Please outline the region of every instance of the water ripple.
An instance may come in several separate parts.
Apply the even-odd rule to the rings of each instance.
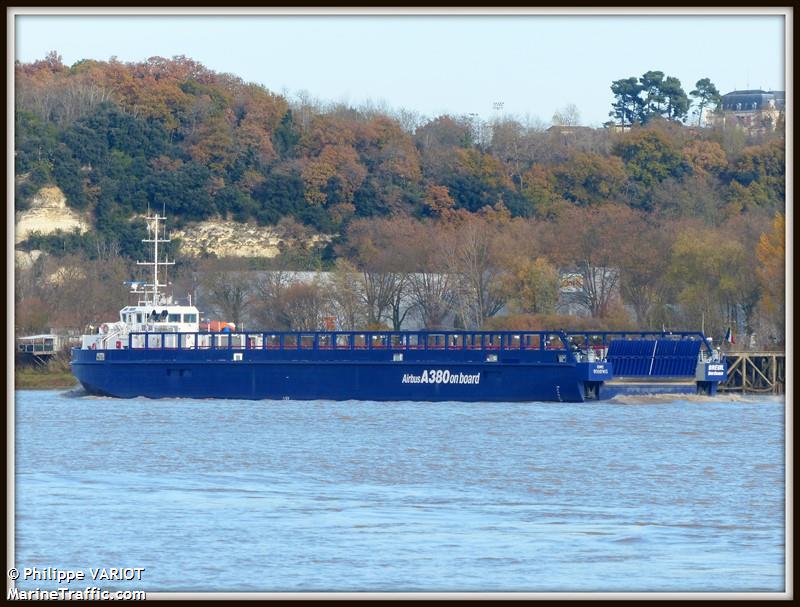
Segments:
[[[16,565],[76,569],[119,565],[147,567],[141,588],[152,591],[740,591],[782,591],[784,586],[784,402],[775,398],[645,396],[579,405],[548,403],[399,403],[104,399],[70,391],[22,391],[16,394]]]

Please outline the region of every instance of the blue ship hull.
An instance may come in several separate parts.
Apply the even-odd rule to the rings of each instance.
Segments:
[[[515,360],[488,362],[458,360],[449,352],[447,357],[420,354],[401,362],[393,361],[390,353],[382,353],[384,357],[364,356],[358,361],[352,357],[316,356],[317,360],[290,360],[285,352],[248,351],[240,353],[243,360],[233,360],[231,352],[106,350],[102,352],[103,360],[97,361],[97,351],[75,349],[71,369],[84,388],[92,394],[126,398],[141,396],[153,398],[167,397],[252,399],[339,400],[487,401],[548,401],[581,402],[585,396],[584,369],[577,363],[558,362],[555,354],[526,362]]]
[[[598,335],[609,355],[603,360],[581,355],[580,350],[566,347],[574,339],[562,332],[325,333],[314,332],[293,334],[244,333],[227,335],[202,333],[132,333],[124,341],[113,340],[116,349],[73,348],[71,365],[75,376],[89,393],[115,397],[327,400],[510,402],[554,401],[573,402],[612,397],[619,393],[693,391],[713,395],[727,371],[724,361],[697,362],[701,341],[695,334],[671,334],[658,340],[646,339],[648,332],[635,339],[610,339],[618,335],[609,331]],[[615,374],[635,380],[631,383],[614,381]],[[589,344],[588,334],[581,343]]]

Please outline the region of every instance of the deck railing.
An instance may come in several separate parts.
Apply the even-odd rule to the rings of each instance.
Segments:
[[[187,333],[133,332],[128,335],[126,347],[135,350],[144,349],[193,350],[218,349],[233,350],[327,351],[331,350],[346,351],[381,350],[385,351],[432,350],[444,351],[467,350],[494,351],[547,350],[568,350],[567,335],[560,331],[490,332],[471,331],[467,332],[375,332],[355,331],[351,332],[252,332],[218,333],[199,332]]]

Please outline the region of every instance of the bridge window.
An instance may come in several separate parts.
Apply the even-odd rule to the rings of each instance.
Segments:
[[[179,323],[181,320],[181,315],[179,314],[168,314],[167,321],[173,323]]]
[[[197,315],[195,314],[184,314],[183,317],[183,322],[186,323],[196,323],[197,321]]]

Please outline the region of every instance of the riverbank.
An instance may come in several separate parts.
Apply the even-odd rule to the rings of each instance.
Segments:
[[[19,390],[40,389],[51,389],[70,388],[77,385],[77,381],[70,371],[51,371],[45,368],[43,369],[23,368],[15,370],[15,389]]]
[[[43,366],[15,366],[14,384],[16,390],[37,389],[64,389],[76,386],[78,382],[72,373],[69,364],[69,358],[65,355],[58,355]]]

